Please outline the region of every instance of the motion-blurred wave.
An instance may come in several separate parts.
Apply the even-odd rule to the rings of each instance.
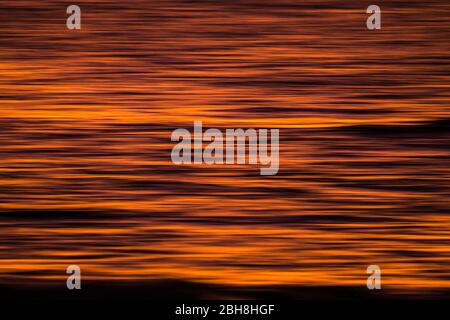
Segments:
[[[450,289],[449,132],[450,107],[449,100],[450,5],[448,1],[377,1],[382,9],[382,31],[367,31],[364,4],[351,1],[152,1],[76,1],[82,10],[82,31],[66,30],[66,1],[15,1],[0,3],[0,283],[64,280],[66,265],[79,264],[86,280],[133,281],[172,279],[220,285],[294,285],[310,287],[342,286],[366,288],[366,266],[377,263],[382,269],[383,288],[411,292]],[[252,166],[174,166],[170,159],[170,131],[180,127],[190,128],[194,120],[202,120],[205,127],[280,128],[280,170],[277,176],[264,177]]]

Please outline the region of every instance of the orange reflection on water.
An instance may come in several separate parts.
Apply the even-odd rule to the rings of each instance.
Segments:
[[[377,263],[383,270],[383,286],[413,292],[420,289],[450,289],[449,151],[449,37],[448,1],[408,1],[408,7],[383,3],[383,30],[375,33],[365,30],[365,7],[350,1],[273,1],[266,3],[245,0],[232,2],[136,1],[131,4],[108,1],[80,1],[83,12],[82,31],[66,31],[64,1],[13,1],[0,4],[0,25],[5,36],[0,39],[1,144],[0,191],[0,278],[6,282],[24,279],[64,280],[66,265],[79,264],[86,279],[127,280],[165,279],[170,278],[227,285],[366,286],[366,266]],[[246,165],[174,166],[170,160],[172,130],[179,127],[191,128],[194,120],[202,120],[205,128],[281,128],[280,173],[271,177],[260,176],[258,167]],[[35,7],[33,15],[26,8]]]

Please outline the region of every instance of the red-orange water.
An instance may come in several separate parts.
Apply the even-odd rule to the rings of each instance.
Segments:
[[[85,279],[124,280],[175,279],[227,285],[253,285],[352,286],[366,288],[366,267],[374,263],[382,268],[383,287],[415,292],[419,290],[450,289],[449,137],[450,99],[449,89],[450,9],[449,1],[377,1],[382,9],[382,31],[366,30],[366,4],[353,1],[130,1],[76,1],[82,10],[82,31],[66,30],[66,1],[14,1],[0,4],[0,282],[64,280],[67,265],[76,264],[82,268]],[[170,159],[170,133],[177,127],[191,128],[194,120],[202,120],[205,127],[234,128],[280,128],[280,170],[277,176],[260,176],[258,166],[174,166]]]

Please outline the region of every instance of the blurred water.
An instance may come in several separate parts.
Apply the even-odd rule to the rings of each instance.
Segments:
[[[124,280],[177,279],[226,285],[243,285],[366,286],[366,266],[377,263],[383,270],[383,287],[411,291],[450,288],[449,137],[450,102],[449,93],[450,5],[448,1],[377,1],[382,9],[382,31],[368,31],[365,26],[365,4],[352,1],[163,1],[76,1],[82,10],[82,31],[70,31],[65,28],[66,1],[13,1],[0,4],[0,282],[64,279],[67,264],[81,265],[85,279]],[[280,170],[277,176],[260,176],[255,166],[200,165],[174,166],[170,160],[170,133],[177,127],[191,128],[194,120],[202,120],[205,127],[232,128],[280,128]]]

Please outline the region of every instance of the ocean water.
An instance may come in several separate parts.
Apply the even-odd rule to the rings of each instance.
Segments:
[[[370,31],[366,29],[366,4],[353,1],[180,1],[76,1],[82,11],[82,30],[66,30],[66,1],[15,1],[0,3],[0,285],[11,286],[19,282],[65,286],[65,268],[72,263],[81,266],[83,279],[113,283],[135,283],[165,279],[228,287],[298,286],[308,288],[348,287],[365,289],[368,264],[381,266],[383,290],[414,294],[440,295],[450,289],[450,148],[450,3],[446,1],[377,1],[382,10],[382,30]],[[280,170],[276,176],[261,176],[257,165],[174,165],[171,161],[171,132],[177,128],[192,129],[193,121],[202,120],[205,128],[280,128]]]

